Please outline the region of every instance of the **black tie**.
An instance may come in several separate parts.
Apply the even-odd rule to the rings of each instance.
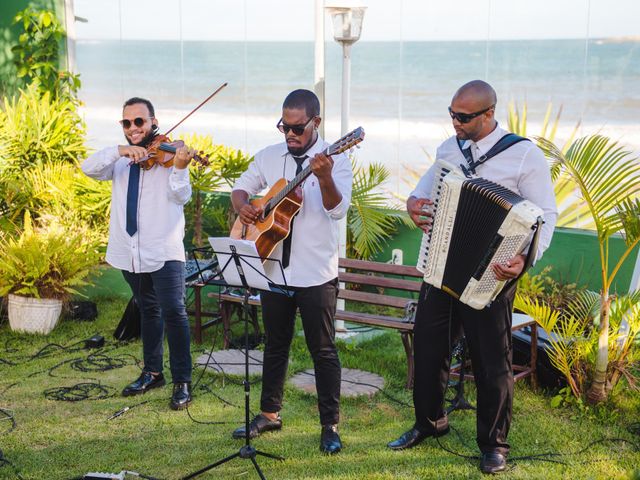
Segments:
[[[469,171],[473,174],[475,174],[475,169],[477,165],[475,163],[471,150],[471,143],[469,143],[469,146],[461,150],[467,162],[469,169],[467,170],[463,165],[463,170],[466,174],[468,170]]]
[[[126,216],[126,230],[129,235],[132,236],[137,232],[137,219],[138,199],[139,189],[140,165],[136,163],[130,166],[127,193]]]
[[[283,244],[283,251],[282,264],[283,268],[287,268],[289,264],[291,248],[291,242],[293,227],[293,221],[295,220],[295,216],[291,221],[289,235],[284,239]],[[295,175],[297,175],[303,170],[302,166],[304,162],[309,156],[305,155],[301,157],[293,157],[297,165]]]

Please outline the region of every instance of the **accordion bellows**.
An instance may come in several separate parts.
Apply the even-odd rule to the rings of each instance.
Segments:
[[[506,282],[496,280],[490,265],[494,263],[503,263],[523,251],[533,234],[534,227],[543,213],[539,207],[503,186],[479,177],[467,178],[455,167],[438,159],[436,166],[436,174],[432,188],[433,212],[433,224],[429,233],[423,235],[418,258],[417,269],[423,273],[425,282],[442,290],[474,309],[482,309],[497,297]]]

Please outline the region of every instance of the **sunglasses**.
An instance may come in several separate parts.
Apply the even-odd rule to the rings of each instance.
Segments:
[[[133,121],[126,119],[120,120],[119,122],[124,129],[128,129],[131,127],[132,123],[137,127],[142,127],[145,123],[147,119],[151,119],[154,117],[141,118],[143,117],[138,117],[133,120]]]
[[[464,124],[468,123],[475,118],[487,112],[495,107],[495,105],[492,105],[487,108],[483,110],[473,113],[468,113],[470,114],[455,112],[449,106],[448,109],[449,113],[452,119],[457,119],[460,123]]]
[[[310,118],[305,124],[301,125],[288,125],[282,122],[282,117],[276,126],[279,131],[287,135],[291,131],[297,136],[302,135],[309,124],[313,121],[315,117]]]

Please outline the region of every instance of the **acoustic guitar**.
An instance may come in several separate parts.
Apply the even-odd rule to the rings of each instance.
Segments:
[[[245,239],[254,241],[259,255],[264,259],[270,256],[277,245],[289,235],[292,219],[302,208],[303,198],[301,184],[312,172],[310,164],[299,173],[289,182],[284,178],[279,179],[271,188],[265,196],[251,201],[256,208],[263,208],[262,215],[254,225],[243,225],[239,218],[237,218],[230,233],[230,237],[236,239]],[[323,153],[327,156],[338,154],[351,148],[364,140],[365,133],[362,127],[358,127],[325,149]]]

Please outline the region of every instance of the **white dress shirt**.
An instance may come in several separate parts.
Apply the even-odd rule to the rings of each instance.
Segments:
[[[342,197],[340,203],[329,211],[324,208],[318,178],[312,174],[303,182],[303,203],[301,209],[295,217],[292,233],[290,260],[289,266],[283,271],[288,285],[298,287],[309,287],[323,284],[338,276],[338,260],[339,220],[346,215],[351,202],[352,182],[353,177],[349,159],[343,154],[331,156],[334,162],[332,173],[333,180]],[[235,183],[233,190],[242,190],[251,195],[255,195],[272,186],[281,178],[285,178],[289,181],[295,177],[296,163],[284,142],[264,148],[257,153],[249,167]],[[330,145],[318,137],[317,141],[305,154],[310,157],[303,162],[303,168],[307,167],[311,158]],[[282,241],[272,253],[272,258],[280,260],[282,256]]]
[[[544,221],[539,238],[538,250],[536,256],[536,260],[541,258],[543,253],[548,247],[551,241],[557,218],[557,211],[554,192],[549,167],[543,153],[532,141],[521,141],[493,157],[477,167],[476,172],[478,176],[502,185],[530,201],[542,209]],[[490,134],[477,142],[466,140],[462,146],[464,148],[470,147],[474,160],[487,153],[497,142],[501,138],[509,132],[497,126]],[[454,135],[441,144],[436,153],[436,159],[442,159],[453,165],[468,165],[458,145],[456,137]],[[435,169],[436,168],[432,166],[420,180],[416,188],[410,195],[419,198],[430,198]]]
[[[191,188],[188,168],[184,169],[165,168],[157,164],[149,170],[141,169],[139,189],[137,220],[137,232],[131,237],[126,230],[126,208],[130,158],[120,157],[117,146],[106,148],[95,153],[83,162],[82,169],[85,174],[98,180],[112,180],[112,193],[109,238],[106,256],[107,262],[115,268],[137,273],[153,272],[161,269],[165,262],[174,260],[185,261],[185,255],[183,242],[185,223],[183,207],[191,198]]]

